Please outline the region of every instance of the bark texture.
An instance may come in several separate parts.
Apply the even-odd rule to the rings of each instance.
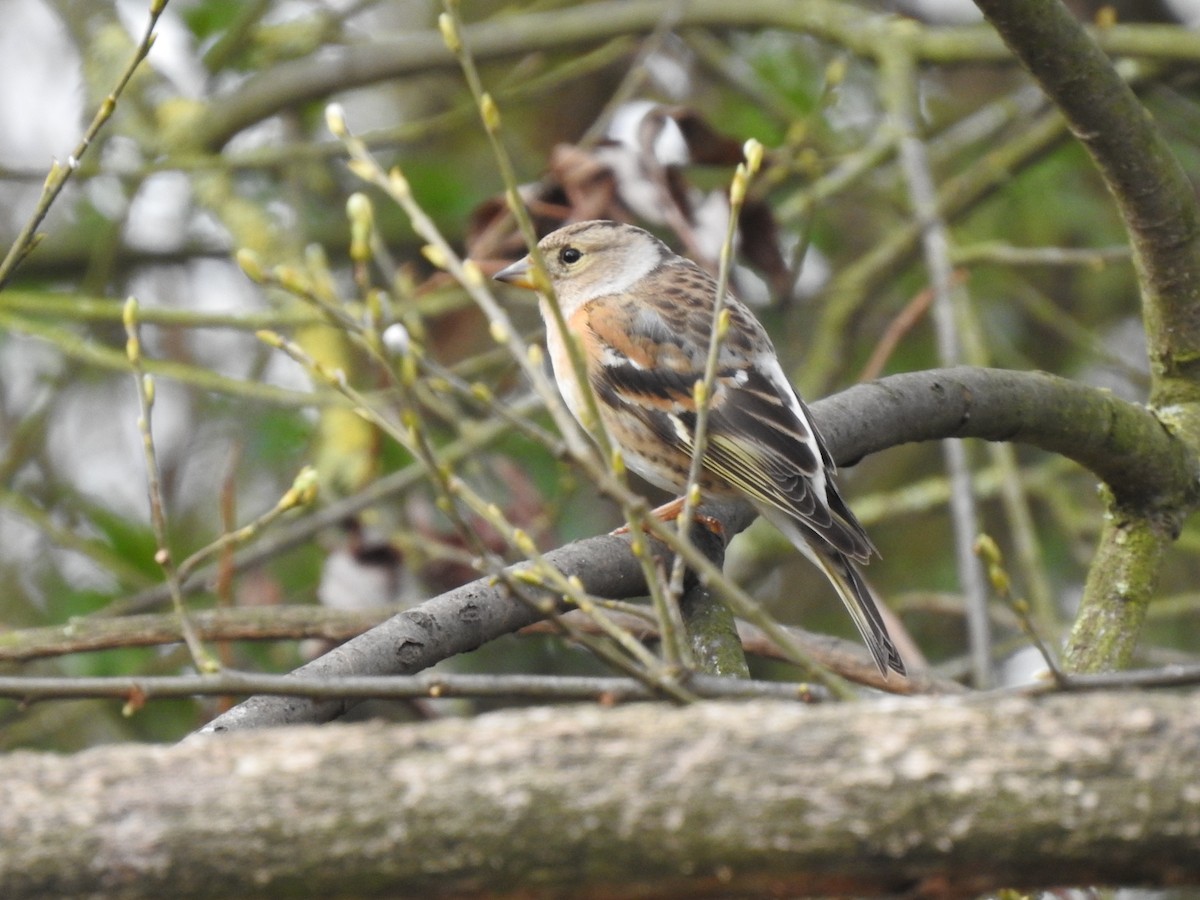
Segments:
[[[1195,696],[1106,693],[1076,696],[898,700],[820,708],[780,702],[710,703],[685,708],[560,706],[408,726],[344,726],[266,730],[190,740],[182,745],[104,747],[66,757],[18,752],[0,760],[0,894],[9,900],[49,897],[196,898],[315,896],[769,896],[822,894],[966,896],[1004,887],[1030,888],[1076,884],[1198,884],[1200,871],[1200,707]]]

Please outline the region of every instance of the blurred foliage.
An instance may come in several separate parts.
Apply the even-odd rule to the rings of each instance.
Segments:
[[[471,236],[473,212],[502,189],[499,175],[457,70],[447,66],[310,97],[283,78],[285,59],[353,61],[355,48],[432,32],[437,7],[429,3],[237,3],[209,0],[170,5],[171,47],[162,41],[77,176],[11,289],[111,298],[109,318],[0,307],[0,629],[56,624],[105,611],[158,581],[130,374],[100,367],[87,348],[123,352],[120,303],[133,293],[147,310],[142,327],[148,357],[304,392],[311,388],[304,371],[235,328],[201,327],[200,313],[276,314],[281,333],[299,335],[285,317],[327,315],[278,283],[255,285],[231,261],[235,250],[254,245],[267,272],[284,266],[319,293],[321,272],[306,268],[304,247],[319,243],[330,260],[330,303],[357,317],[386,291],[379,322],[402,321],[439,363],[509,399],[524,390],[510,363],[495,353],[483,316],[423,258],[407,220],[377,192],[370,191],[379,243],[367,258],[351,259],[345,199],[360,188],[324,127],[321,110],[333,99],[385,162],[402,165],[416,199],[459,247]],[[522,179],[539,179],[558,143],[577,143],[631,78],[633,96],[688,107],[725,137],[766,142],[772,163],[757,189],[777,211],[785,258],[802,233],[832,273],[797,297],[775,295],[759,311],[797,383],[810,383],[805,360],[830,284],[912,219],[902,176],[891,153],[831,193],[796,205],[889,129],[874,67],[836,46],[777,30],[681,30],[669,40],[619,38],[611,61],[580,69],[575,65],[593,46],[511,53],[482,63],[483,79],[498,99]],[[162,378],[154,422],[176,561],[271,508],[303,465],[327,453],[378,478],[412,463],[387,439],[348,440],[343,429],[317,444],[329,399],[304,407],[211,390],[200,379]],[[1141,398],[1145,385],[1136,284],[1127,260],[1097,255],[1064,263],[978,257],[962,271],[968,302],[992,365],[1050,370]],[[931,592],[957,591],[944,499],[900,497],[907,487],[942,479],[937,447],[902,447],[845,470],[842,481],[883,554],[869,572],[882,596],[901,600],[907,625],[930,658],[959,673],[964,629],[956,609],[926,603]],[[1027,161],[950,225],[955,247],[1097,249],[1123,244],[1122,225],[1085,155],[1065,138]],[[543,548],[616,526],[616,514],[535,439],[513,432],[470,454],[458,471],[527,526]],[[919,87],[936,180],[944,185],[1025,132],[1032,115],[1012,100],[1028,83],[1011,65],[924,67]],[[1100,513],[1092,477],[1023,448],[1018,455],[1057,612],[1049,642],[1060,639],[1080,589]],[[115,701],[18,707],[0,700],[1,743],[62,748],[124,738],[173,739],[210,716],[214,703],[157,702],[124,719]],[[850,626],[819,575],[769,533],[757,528],[736,545],[730,565],[786,620],[849,636]],[[470,570],[438,560],[438,547],[460,545],[420,481],[363,514],[372,538],[408,553],[406,603],[443,590]],[[315,603],[326,556],[332,548],[363,552],[339,529],[325,529],[233,578],[218,596],[211,588],[188,597],[189,606]],[[926,286],[925,270],[912,252],[900,254],[848,323],[832,384],[850,384],[896,317]],[[153,124],[185,97],[203,112],[229,110],[278,74],[280,103],[222,147],[161,142]],[[1193,177],[1200,173],[1196,87],[1183,68],[1138,85]],[[80,675],[180,672],[190,664],[178,648],[132,648],[52,659],[2,670]],[[107,75],[116,19],[108,7],[59,23],[75,42],[76,56],[59,64]],[[427,432],[440,446],[468,435],[491,413],[460,396],[426,393]],[[553,641],[513,640],[487,658],[505,668],[574,671],[595,666]],[[8,216],[0,227],[7,244],[32,202],[28,168],[6,162],[0,141],[0,186]],[[296,644],[242,644],[222,658],[239,667],[287,670],[303,659]],[[337,332],[340,353],[353,358],[355,385],[391,410],[388,382],[362,345]],[[924,317],[898,343],[886,373],[940,365]],[[1191,590],[1200,534],[1193,524],[1163,574],[1164,595]],[[1146,658],[1180,658],[1178,635],[1167,620],[1147,634]],[[983,492],[984,526],[1007,551],[1012,534],[993,492]],[[470,17],[509,16],[562,4],[466,4]],[[732,167],[686,168],[691,185],[720,190]],[[154,307],[197,315],[196,324],[156,325]],[[537,319],[528,298],[512,296],[514,315],[534,333]],[[112,85],[89,79],[88,94],[101,97]],[[35,323],[54,325],[57,337],[35,337]],[[991,465],[979,447],[970,448],[980,472]],[[341,484],[350,494],[366,487],[361,478]],[[1027,573],[1012,572],[1019,595]]]

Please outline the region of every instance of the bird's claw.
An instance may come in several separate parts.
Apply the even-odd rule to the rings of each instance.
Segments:
[[[652,510],[649,515],[664,522],[677,520],[682,513],[684,502],[683,498],[679,497]],[[718,518],[694,511],[692,515],[693,521],[703,527],[712,534],[718,537],[724,537],[725,531],[723,524]],[[611,532],[612,535],[622,535],[628,533],[630,529],[628,525],[624,525]]]

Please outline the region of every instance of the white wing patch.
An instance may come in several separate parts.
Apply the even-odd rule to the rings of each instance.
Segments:
[[[774,354],[764,353],[759,355],[756,361],[756,367],[760,373],[764,375],[798,421],[804,425],[803,443],[810,451],[816,463],[816,470],[810,480],[811,487],[819,501],[819,506],[828,506],[827,480],[822,450],[818,442],[816,427],[806,413]]]

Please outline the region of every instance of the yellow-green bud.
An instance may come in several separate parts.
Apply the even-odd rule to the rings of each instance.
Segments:
[[[282,349],[285,345],[285,340],[279,333],[269,330],[259,330],[255,332],[256,338],[262,342],[277,349]]]
[[[478,264],[474,260],[466,259],[462,263],[462,279],[465,286],[472,287],[481,287],[484,283],[484,276]]]
[[[494,133],[500,129],[501,123],[501,118],[499,110],[495,102],[490,93],[484,93],[480,100],[480,113],[485,127],[489,132]]]
[[[751,138],[745,142],[743,150],[748,174],[752,176],[760,170],[764,154],[764,149],[762,144],[757,139]]]
[[[448,264],[448,260],[443,248],[437,245],[431,244],[426,244],[421,249],[421,253],[431,264],[440,269],[445,269]]]
[[[611,455],[611,466],[614,473],[619,476],[624,476],[627,470],[622,450],[618,447],[613,447]]]
[[[512,537],[512,543],[523,555],[530,556],[536,554],[537,550],[535,543],[526,531],[518,528],[513,530]]]
[[[999,564],[1002,560],[1002,555],[999,547],[995,541],[990,535],[984,534],[979,534],[975,540],[973,548],[975,553],[984,560],[990,564]]]
[[[456,55],[460,53],[462,49],[462,42],[453,17],[448,13],[442,12],[438,18],[438,25],[443,41],[449,50]]]
[[[730,326],[731,320],[731,313],[729,308],[725,307],[720,312],[718,316],[717,327],[717,337],[722,340],[727,336]]]
[[[841,84],[845,79],[848,68],[846,56],[840,55],[830,61],[825,70],[825,82],[827,87],[835,87]]]
[[[373,218],[373,209],[369,199],[363,192],[354,192],[347,198],[346,205],[347,216],[353,222],[358,220],[370,225]]]
[[[241,248],[235,255],[235,261],[247,277],[259,284],[263,283],[265,276],[259,256],[252,250]]]
[[[338,103],[330,103],[325,108],[325,118],[327,127],[334,136],[339,138],[343,138],[348,135],[348,130],[345,118],[344,108]]]
[[[744,202],[748,186],[748,175],[745,163],[739,163],[735,171],[730,188],[730,198],[731,206],[736,209],[741,206]]]
[[[123,307],[122,316],[124,326],[127,331],[136,329],[139,306],[137,299],[133,296],[129,296],[126,301]]]
[[[408,198],[411,194],[411,189],[408,181],[401,170],[397,167],[393,167],[388,174],[389,189],[392,195],[397,198]]]
[[[355,175],[363,181],[373,182],[376,174],[376,167],[370,162],[363,159],[354,158],[347,161],[347,168]]]

